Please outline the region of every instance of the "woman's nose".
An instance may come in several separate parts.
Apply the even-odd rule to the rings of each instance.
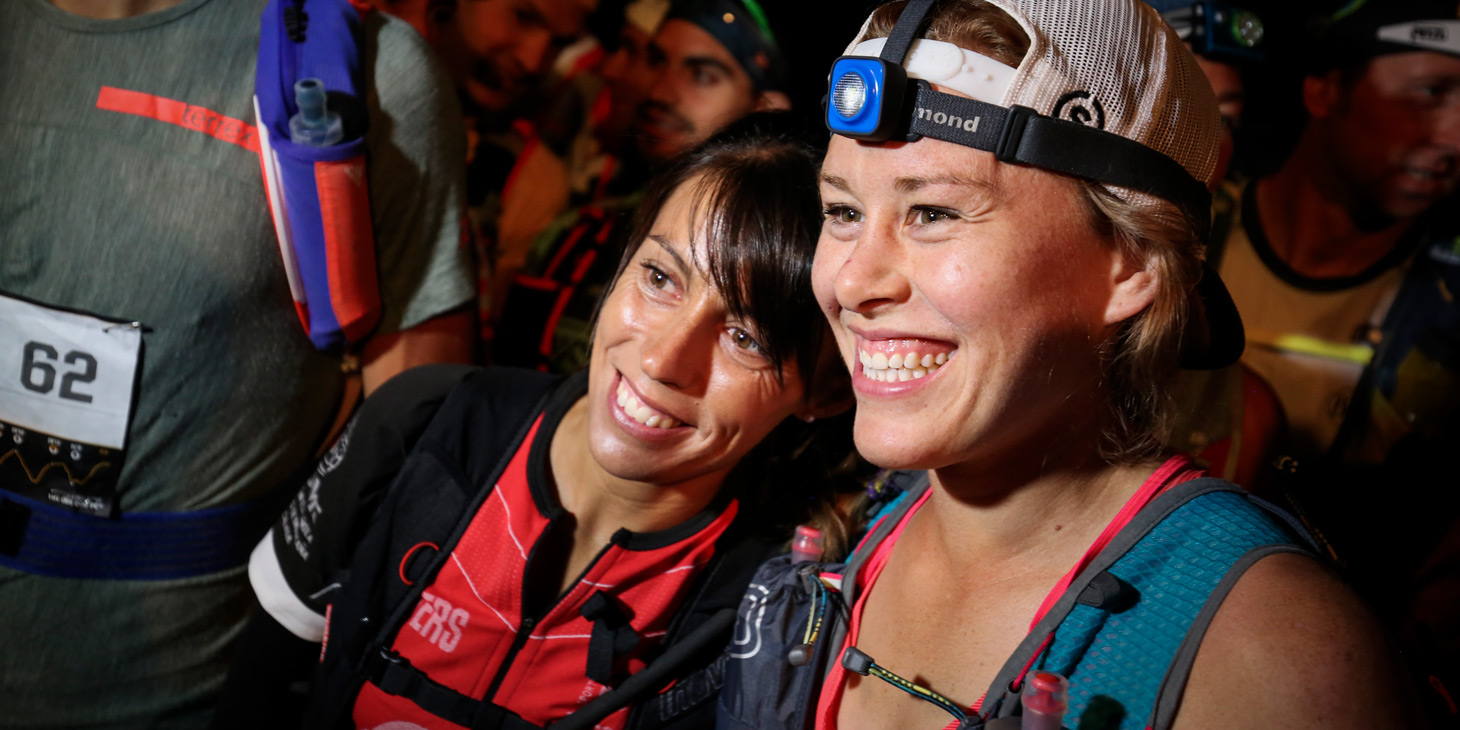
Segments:
[[[911,286],[904,272],[904,252],[892,225],[867,226],[847,251],[834,280],[835,293],[839,304],[844,309],[869,316],[880,308],[907,301],[911,292]]]
[[[683,390],[691,390],[701,383],[710,367],[709,357],[715,345],[713,328],[693,311],[685,311],[674,317],[645,328],[640,348],[641,370],[648,377],[667,386]]]

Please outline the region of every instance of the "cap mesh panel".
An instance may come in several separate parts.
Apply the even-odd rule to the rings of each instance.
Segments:
[[[1154,9],[1137,0],[989,0],[1019,21],[1031,39],[1031,46],[1003,100],[1005,106],[1024,105],[1042,114],[1095,125],[1103,115],[1103,129],[1139,142],[1176,160],[1196,179],[1207,183],[1215,168],[1220,127],[1215,97],[1192,55]],[[1141,204],[1148,198],[1112,187],[1113,192],[1134,203]]]

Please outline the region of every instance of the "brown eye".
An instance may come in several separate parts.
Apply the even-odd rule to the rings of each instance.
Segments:
[[[739,328],[731,328],[730,333],[731,340],[737,348],[749,350],[749,349],[760,350],[760,346],[750,334],[744,330]]]
[[[664,289],[672,283],[670,278],[661,270],[654,266],[647,264],[643,264],[646,279],[650,286],[656,289]]]
[[[945,211],[929,208],[919,208],[914,211],[915,222],[919,225],[930,225],[950,219],[951,215]]]
[[[853,208],[845,206],[832,206],[824,209],[823,214],[826,219],[839,224],[854,224],[861,221],[861,213]]]

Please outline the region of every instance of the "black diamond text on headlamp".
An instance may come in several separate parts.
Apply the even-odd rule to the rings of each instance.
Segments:
[[[864,141],[904,140],[912,143],[925,136],[993,153],[1003,163],[1026,164],[1063,174],[1138,191],[1170,201],[1184,211],[1205,239],[1210,219],[1210,196],[1203,183],[1195,179],[1177,161],[1140,143],[1104,130],[1042,115],[1028,107],[1004,107],[934,90],[927,81],[906,78],[902,63],[933,0],[911,0],[898,20],[878,57],[844,56],[834,61],[825,104],[827,125],[833,133]]]

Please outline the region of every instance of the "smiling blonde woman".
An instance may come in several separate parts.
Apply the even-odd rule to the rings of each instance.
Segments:
[[[1190,53],[1150,6],[1131,0],[914,0],[880,7],[832,70],[826,119],[834,134],[820,176],[825,219],[813,272],[813,287],[853,379],[856,448],[878,467],[926,471],[927,479],[884,513],[845,567],[770,563],[756,577],[738,633],[757,640],[731,658],[721,702],[720,728],[866,729],[1019,727],[1029,728],[1410,727],[1398,664],[1359,601],[1273,517],[1239,491],[1159,447],[1166,384],[1178,367],[1221,368],[1241,353],[1242,329],[1223,285],[1200,261],[1220,126],[1215,101]]]

